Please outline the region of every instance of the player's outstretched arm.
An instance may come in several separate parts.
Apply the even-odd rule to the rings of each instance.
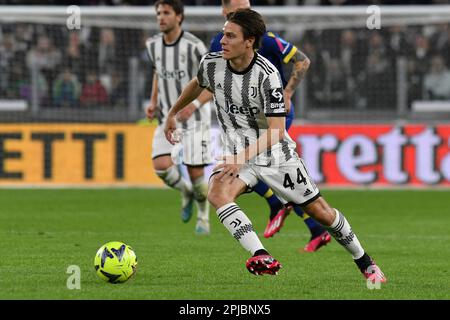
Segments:
[[[166,125],[164,130],[166,138],[172,144],[176,144],[174,143],[178,142],[173,139],[173,133],[176,129],[176,120],[175,118],[176,114],[198,97],[203,90],[199,85],[197,78],[195,77],[189,82],[183,90],[181,94],[174,105],[170,109],[167,118]]]
[[[289,113],[291,106],[290,102],[293,95],[296,89],[301,82],[304,78],[307,71],[310,65],[310,60],[301,50],[297,50],[290,60],[290,62],[295,63],[292,71],[291,76],[284,90],[284,96],[286,104],[287,113]]]

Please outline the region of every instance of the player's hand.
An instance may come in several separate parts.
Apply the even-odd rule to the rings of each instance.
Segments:
[[[174,117],[172,116],[168,116],[168,118],[167,118],[164,130],[165,135],[167,140],[173,145],[178,142],[179,142],[174,135],[174,134],[176,131],[176,121]]]
[[[146,115],[149,120],[152,120],[155,116],[158,109],[158,106],[154,103],[150,103],[146,109]]]
[[[196,110],[196,106],[193,104],[191,103],[189,104],[179,112],[177,113],[176,118],[178,121],[182,122],[186,122]]]
[[[239,163],[238,158],[237,156],[225,156],[217,158],[217,160],[222,162],[213,169],[213,172],[220,170],[221,170],[217,175],[217,179],[218,179],[223,182],[228,181],[231,183],[238,177],[238,174],[243,165],[243,163]]]
[[[284,93],[284,100],[285,104],[286,114],[289,114],[292,104],[292,101],[291,101],[293,93],[289,92],[285,90]]]

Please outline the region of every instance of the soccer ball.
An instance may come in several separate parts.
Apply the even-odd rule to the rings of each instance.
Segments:
[[[135,253],[132,248],[124,243],[116,241],[110,242],[103,245],[97,252],[94,259],[94,265],[97,276],[106,281],[112,283],[122,283],[126,281],[136,272],[137,258]]]

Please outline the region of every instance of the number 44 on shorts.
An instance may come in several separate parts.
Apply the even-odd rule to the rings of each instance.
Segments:
[[[287,172],[285,175],[283,184],[284,188],[289,188],[292,190],[296,189],[295,188],[295,186],[289,174]],[[297,184],[301,184],[302,183],[305,185],[307,185],[307,181],[305,177],[302,173],[300,169],[301,168],[297,168]]]

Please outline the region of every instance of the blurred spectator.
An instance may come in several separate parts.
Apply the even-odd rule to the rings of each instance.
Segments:
[[[340,108],[349,106],[347,80],[342,66],[337,59],[331,59],[328,61],[323,85],[322,90],[316,93],[316,98],[323,107],[334,108]]]
[[[417,34],[415,37],[415,45],[412,52],[411,51],[410,57],[414,61],[416,65],[415,69],[417,73],[419,73],[421,77],[427,72],[431,55],[431,50],[430,46],[429,41],[426,37],[421,34]]]
[[[377,55],[380,57],[387,57],[388,53],[388,49],[384,39],[380,33],[376,31],[371,31],[368,36],[367,43],[367,55]]]
[[[27,52],[30,48],[33,40],[34,34],[34,29],[32,25],[30,24],[18,23],[14,28],[14,35],[15,41],[17,45],[18,50],[25,52]]]
[[[395,86],[394,70],[391,68],[388,57],[383,55],[380,51],[373,51],[367,58],[367,68],[365,78],[365,93],[367,100],[366,108],[371,109],[392,109],[396,102],[395,91],[396,87]]]
[[[341,35],[340,40],[340,46],[339,59],[347,76],[354,78],[359,72],[362,67],[360,59],[362,57],[364,57],[364,54],[359,46],[357,42],[357,37],[355,32],[351,30],[344,30]]]
[[[100,33],[100,42],[98,48],[98,66],[101,77],[102,75],[110,76],[115,69],[116,65],[116,44],[114,32],[112,29],[106,28],[108,29],[102,29]]]
[[[447,68],[445,64],[444,60],[442,56],[437,55],[432,57],[430,71],[425,76],[424,84],[425,98],[432,100],[450,100],[450,72]]]
[[[430,47],[429,41],[426,37],[421,34],[421,30],[418,30],[418,33],[414,33],[413,46],[411,46],[411,51],[407,54],[408,60],[408,98],[409,104],[415,100],[419,100],[423,99],[422,92],[423,94],[423,83],[424,77],[427,72],[429,67],[429,63],[432,53]]]
[[[85,85],[84,83],[83,87],[82,92],[80,99],[80,103],[82,107],[90,107],[88,108],[103,106],[107,103],[108,99],[107,91],[98,78],[95,71],[91,70],[87,72]]]
[[[396,73],[393,67],[393,62],[390,58],[387,42],[380,32],[376,31],[370,31],[366,39],[367,47],[364,51],[360,50],[358,55],[357,64],[364,67],[358,68],[355,74],[355,83],[350,88],[352,95],[351,105],[359,109],[381,109],[392,108],[393,103],[395,103],[395,90],[396,86],[395,77]]]
[[[27,64],[30,69],[33,66],[38,68],[38,70],[55,70],[61,61],[61,54],[53,45],[50,40],[47,36],[39,36],[36,47],[32,48],[27,57]]]
[[[64,61],[70,68],[77,77],[79,79],[83,79],[85,76],[85,61],[84,48],[81,42],[80,38],[80,34],[77,32],[69,32],[69,39],[67,47],[65,53]]]
[[[302,42],[301,50],[307,55],[311,62],[305,81],[306,81],[307,90],[306,90],[308,98],[310,102],[311,106],[319,106],[320,92],[322,88],[325,75],[324,64],[323,59],[321,53],[318,49],[316,44],[309,38],[305,38]]]
[[[412,102],[416,100],[422,100],[423,82],[423,76],[422,74],[418,72],[415,61],[411,60],[407,60],[407,71],[408,93],[408,105],[411,105]]]
[[[11,84],[11,68],[14,64],[13,61],[15,57],[16,53],[16,46],[14,38],[12,34],[5,34],[0,44],[0,95],[5,94],[8,88]]]
[[[367,50],[360,41],[356,32],[352,30],[344,30],[341,35],[340,38],[339,63],[342,64],[342,69],[346,76],[347,85],[347,90],[355,93],[349,95],[348,106],[353,106],[358,105],[363,93],[355,90],[359,85],[359,82],[362,77],[365,70],[365,61],[367,54]]]
[[[127,83],[123,78],[121,74],[117,72],[113,72],[112,76],[111,77],[111,87],[109,97],[110,104],[115,107],[127,107],[127,98],[128,92]]]
[[[24,64],[20,65],[21,64],[13,64],[10,69],[8,87],[2,93],[3,97],[9,99],[23,99],[28,100],[28,98],[21,95],[22,90],[23,92],[23,87],[29,87],[29,77],[27,77]]]
[[[12,66],[11,77],[12,80],[10,86],[6,95],[7,98],[16,99],[20,98],[26,100],[30,103],[34,102],[32,94],[33,90],[31,84],[31,77],[30,70],[26,68],[25,64],[16,64]],[[49,91],[47,82],[45,78],[40,71],[36,74],[37,82],[37,102],[41,105],[48,105],[49,99],[48,93]]]
[[[394,59],[399,56],[405,56],[408,52],[408,50],[411,50],[406,36],[406,27],[402,26],[393,26],[388,28],[387,39],[386,44],[387,42],[387,47],[389,52],[389,56],[390,56]]]
[[[55,48],[51,42],[49,37],[45,36],[40,36],[37,41],[36,47],[32,48],[27,55],[26,60],[27,65],[29,69],[36,68],[38,72],[42,74],[45,78],[49,91],[46,96],[51,97],[51,89],[53,81],[58,72],[58,67],[61,62],[61,55],[60,51]]]
[[[80,94],[80,84],[76,76],[71,72],[70,68],[65,68],[63,71],[54,82],[53,87],[53,99],[55,107],[74,107],[78,106],[78,101]]]
[[[441,24],[437,26],[437,31],[432,35],[430,40],[434,53],[442,55],[445,59],[446,65],[450,66],[450,24]]]

